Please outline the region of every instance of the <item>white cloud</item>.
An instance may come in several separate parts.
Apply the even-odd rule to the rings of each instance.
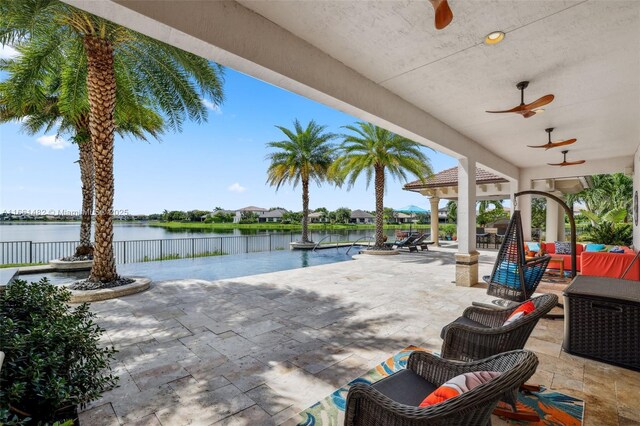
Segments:
[[[3,45],[5,46],[0,46],[0,59],[11,59],[17,57],[19,54],[19,52],[11,46],[7,45]]]
[[[61,138],[55,135],[43,135],[45,136],[37,137],[37,141],[40,145],[54,149],[63,149],[70,146],[71,144],[63,138]]]
[[[202,98],[201,97],[201,101],[204,106],[208,109],[212,111],[216,114],[221,115],[222,113],[220,106],[206,99]]]
[[[228,189],[231,192],[241,193],[246,191],[247,189],[247,188],[242,186],[237,182],[229,186]]]

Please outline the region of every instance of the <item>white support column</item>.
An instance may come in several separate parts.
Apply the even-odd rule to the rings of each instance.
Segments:
[[[551,242],[558,241],[559,229],[559,225],[558,220],[560,207],[557,202],[551,199],[547,198],[546,210],[545,241]]]
[[[531,195],[524,195],[517,198],[517,202],[518,208],[521,213],[521,218],[523,230],[523,234],[525,241],[531,241]],[[519,180],[518,183],[518,191],[531,190],[531,180]]]
[[[565,212],[564,208],[559,205],[554,201],[548,201],[558,206],[558,213],[556,217],[556,221],[558,232],[557,230],[557,235],[558,241],[566,241],[565,230]],[[564,201],[564,198],[562,194],[557,195]]]
[[[457,222],[458,252],[455,256],[456,262],[456,285],[461,286],[474,286],[478,281],[478,260],[479,254],[476,250],[476,163],[474,159],[468,158],[463,158],[459,160],[458,169],[458,193]]]
[[[430,197],[431,219],[431,240],[434,246],[439,246],[439,224],[438,211],[440,198],[436,197]]]

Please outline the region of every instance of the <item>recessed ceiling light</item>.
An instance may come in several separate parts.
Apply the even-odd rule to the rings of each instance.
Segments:
[[[531,111],[537,114],[539,113],[543,113],[545,110],[546,109],[538,108],[539,109],[535,109]]]
[[[504,39],[505,35],[505,33],[501,31],[496,31],[489,33],[485,38],[485,43],[489,45],[496,44],[500,42]]]

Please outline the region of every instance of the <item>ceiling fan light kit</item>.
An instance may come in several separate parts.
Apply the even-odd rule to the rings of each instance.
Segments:
[[[544,96],[529,104],[525,104],[524,99],[524,90],[528,87],[529,83],[528,81],[522,81],[517,84],[516,87],[521,93],[521,101],[520,105],[508,110],[492,111],[485,111],[488,113],[516,113],[521,115],[525,118],[531,117],[537,113],[540,108],[550,103],[554,100],[554,94],[549,94]]]
[[[566,156],[569,151],[568,150],[564,150],[562,151],[563,157],[563,161],[560,163],[546,163],[549,165],[554,166],[558,166],[560,167],[577,165],[582,164],[586,162],[586,160],[566,161]]]
[[[533,148],[543,148],[546,150],[557,147],[569,145],[574,143],[578,140],[574,138],[562,141],[552,142],[551,139],[551,134],[554,128],[548,128],[544,130],[548,133],[548,143],[541,145],[528,145],[528,147]]]

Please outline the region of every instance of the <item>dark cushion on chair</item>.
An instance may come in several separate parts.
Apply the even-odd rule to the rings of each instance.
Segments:
[[[373,384],[372,387],[389,398],[399,403],[416,407],[430,394],[434,391],[437,387],[428,382],[419,375],[408,369],[403,369]]]
[[[453,323],[449,324],[442,329],[440,337],[444,340],[446,330],[449,326],[450,325],[456,323],[462,324],[474,327],[488,329],[486,328],[491,328],[485,325],[472,320],[465,317],[458,317]]]

